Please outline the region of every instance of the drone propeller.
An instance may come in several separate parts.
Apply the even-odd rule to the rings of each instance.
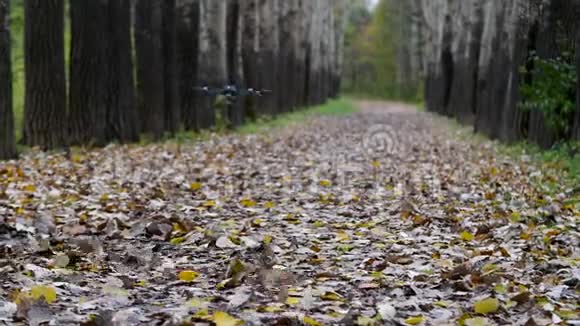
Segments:
[[[233,84],[229,84],[221,88],[211,88],[207,86],[198,87],[194,87],[194,89],[203,92],[208,95],[211,96],[223,95],[229,98],[235,98],[241,96],[256,96],[260,97],[268,93],[272,93],[272,90],[265,89],[261,90],[256,89],[252,88],[242,89],[244,88],[239,88]]]

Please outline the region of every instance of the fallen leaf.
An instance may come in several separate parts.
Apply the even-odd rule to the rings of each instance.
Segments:
[[[323,326],[323,324],[319,322],[313,318],[312,318],[308,316],[304,316],[303,321],[306,325],[315,326]]]
[[[422,316],[413,316],[415,317],[410,317],[406,319],[405,318],[405,323],[411,325],[418,325],[424,322],[425,318]]]
[[[196,279],[197,279],[199,275],[200,274],[196,272],[191,270],[184,270],[179,273],[179,280],[186,282],[192,282]]]
[[[56,300],[57,296],[56,290],[54,288],[47,286],[39,285],[31,288],[30,293],[30,295],[33,299],[38,300],[43,300],[47,303],[50,304]]]
[[[242,325],[245,323],[241,320],[235,318],[228,314],[228,313],[220,311],[216,311],[213,315],[212,320],[215,324],[217,326],[235,326]]]
[[[474,305],[474,311],[479,314],[483,314],[494,313],[499,309],[500,304],[498,299],[494,298],[488,298],[477,301]]]

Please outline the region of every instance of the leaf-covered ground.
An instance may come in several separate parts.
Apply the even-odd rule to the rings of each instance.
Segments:
[[[493,143],[463,140],[441,120],[399,105],[368,101],[352,116],[316,118],[309,122],[253,136],[241,135],[218,136],[188,145],[115,146],[71,156],[34,153],[18,161],[0,163],[0,324],[171,325],[331,325],[438,325],[462,323],[466,325],[545,325],[579,321],[579,189],[565,187],[559,171],[535,165],[528,157],[510,158],[499,155]]]

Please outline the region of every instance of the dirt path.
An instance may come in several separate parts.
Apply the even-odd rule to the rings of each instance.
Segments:
[[[234,317],[249,325],[342,324],[455,324],[461,317],[474,324],[479,317],[489,324],[525,324],[532,316],[537,324],[578,317],[578,207],[569,203],[574,194],[564,189],[552,189],[549,196],[536,185],[559,177],[549,171],[497,155],[491,144],[477,145],[455,139],[435,118],[398,104],[379,102],[360,102],[361,111],[349,117],[318,117],[309,123],[257,136],[222,136],[182,147],[178,154],[174,145],[116,146],[67,158],[57,155],[36,154],[16,162],[0,163],[0,274],[0,324],[28,318],[30,323],[52,320],[73,324],[93,320],[89,325],[178,325],[187,319],[196,324],[235,325]]]

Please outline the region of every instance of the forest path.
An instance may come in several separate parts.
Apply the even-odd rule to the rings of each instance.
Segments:
[[[317,117],[306,123],[252,136],[217,136],[178,148],[173,145],[115,146],[66,158],[60,155],[34,154],[16,162],[0,163],[0,271],[0,319],[12,322],[15,315],[34,321],[51,320],[76,323],[94,318],[92,325],[176,324],[187,319],[197,322],[212,321],[218,325],[235,325],[238,318],[250,325],[291,325],[295,319],[312,326],[336,323],[370,325],[380,318],[410,324],[442,324],[465,317],[486,317],[490,323],[526,322],[532,315],[538,323],[574,313],[579,270],[572,257],[578,257],[577,206],[566,203],[575,195],[557,185],[551,198],[537,185],[559,177],[551,172],[498,154],[491,144],[477,144],[458,139],[439,119],[400,104],[380,102],[358,102],[361,111],[347,117]],[[552,308],[534,304],[534,296]]]

